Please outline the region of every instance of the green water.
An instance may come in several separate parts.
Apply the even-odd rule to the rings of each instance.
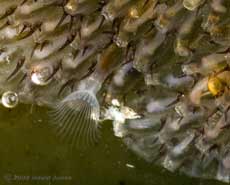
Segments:
[[[97,146],[81,151],[80,150],[70,151],[68,146],[64,145],[56,138],[51,130],[44,108],[43,109],[35,107],[32,110],[30,106],[22,106],[22,105],[11,111],[0,107],[0,185],[14,184],[33,185],[113,185],[203,185],[211,185],[224,184],[216,181],[204,180],[190,178],[180,174],[170,173],[163,169],[150,164],[139,158],[125,147],[120,139],[113,136],[112,126],[110,122],[105,123],[102,129],[102,137],[100,142]],[[134,168],[127,167],[127,164],[132,164]]]

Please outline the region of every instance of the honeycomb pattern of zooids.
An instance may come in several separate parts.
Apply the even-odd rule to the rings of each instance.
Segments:
[[[226,182],[230,182],[230,87],[230,0],[225,0],[0,0],[0,89],[2,106],[11,109],[15,107],[20,103],[35,104],[48,107],[48,112],[56,134],[65,142],[69,143],[70,147],[84,147],[100,141],[100,128],[103,120],[109,119],[113,121],[114,134],[122,139],[129,148],[147,161],[162,166],[171,171],[180,171],[190,176],[216,179]]]

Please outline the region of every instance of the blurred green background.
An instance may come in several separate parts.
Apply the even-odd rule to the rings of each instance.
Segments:
[[[12,184],[35,185],[88,185],[175,185],[210,185],[225,184],[212,180],[204,180],[187,177],[181,174],[171,173],[161,168],[148,163],[138,157],[126,148],[120,139],[115,137],[113,133],[111,122],[105,122],[102,129],[102,137],[98,145],[87,149],[79,150],[70,150],[68,146],[63,144],[57,139],[52,131],[45,108],[33,107],[26,105],[19,105],[16,109],[10,110],[1,107],[0,110],[0,175],[0,185]],[[134,166],[134,168],[128,167],[129,164]]]

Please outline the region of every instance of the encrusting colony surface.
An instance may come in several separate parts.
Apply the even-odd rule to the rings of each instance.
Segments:
[[[226,182],[230,181],[230,70],[230,0],[224,0],[0,0],[0,91],[2,95],[1,102],[4,107],[13,108],[19,103],[35,104],[51,108],[49,114],[53,122],[57,135],[72,146],[90,145],[98,141],[103,120],[109,119],[113,121],[114,134],[122,139],[128,147],[149,162],[160,165],[171,171],[179,170],[191,176],[216,179]]]

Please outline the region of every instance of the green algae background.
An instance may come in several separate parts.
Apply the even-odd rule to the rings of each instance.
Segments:
[[[63,144],[57,139],[52,131],[51,123],[49,121],[45,108],[33,107],[25,105],[20,105],[15,109],[11,110],[0,108],[0,184],[5,185],[9,184],[16,185],[20,184],[27,185],[118,185],[206,185],[218,185],[225,184],[217,181],[204,180],[188,177],[182,174],[168,172],[162,168],[158,167],[146,162],[138,157],[130,151],[123,145],[121,140],[113,135],[112,125],[111,122],[104,122],[102,129],[102,137],[98,145],[87,149],[77,150],[70,150],[68,146]],[[133,165],[134,168],[127,167],[127,164]]]

